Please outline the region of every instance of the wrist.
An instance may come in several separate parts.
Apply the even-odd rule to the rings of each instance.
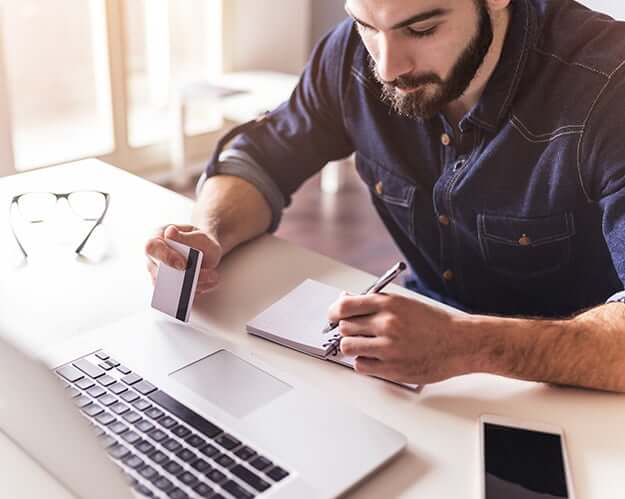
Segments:
[[[570,321],[541,319],[525,319],[483,316],[476,315],[469,318],[467,324],[468,335],[473,344],[471,351],[470,361],[473,372],[479,372],[520,379],[532,379],[536,381],[543,381],[548,367],[539,360],[544,358],[544,352],[555,350],[565,329],[570,327]]]

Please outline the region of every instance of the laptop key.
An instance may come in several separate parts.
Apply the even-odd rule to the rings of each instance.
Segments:
[[[70,386],[70,387],[66,389],[68,394],[70,397],[71,398],[75,398],[81,395],[81,394],[80,390],[77,390],[77,389]]]
[[[126,366],[120,365],[118,367],[117,365],[117,370],[123,374],[126,375],[130,374],[132,371],[128,368]]]
[[[105,434],[99,438],[99,440],[104,447],[107,448],[116,443],[116,439],[109,435]]]
[[[102,404],[108,407],[118,402],[118,399],[112,395],[107,393],[101,397],[100,397],[98,401]]]
[[[167,471],[170,475],[176,476],[180,474],[184,471],[184,468],[178,463],[175,461],[171,460],[163,464],[163,469]]]
[[[157,404],[166,409],[185,423],[189,425],[208,437],[213,438],[222,432],[221,428],[215,425],[177,401],[161,390],[157,390],[149,395],[148,398]]]
[[[188,499],[189,496],[183,491],[181,489],[175,488],[167,492],[168,497],[171,499]]]
[[[94,417],[100,414],[105,410],[100,406],[97,404],[93,403],[83,408],[83,412],[87,415],[91,417]]]
[[[107,374],[105,374],[105,375],[98,378],[97,381],[102,385],[106,387],[107,387],[115,383],[116,383],[116,379]]]
[[[139,399],[139,395],[135,392],[131,390],[127,390],[121,394],[120,397],[122,399],[126,402],[128,403],[132,403]]]
[[[130,451],[124,446],[120,444],[115,444],[115,445],[109,448],[108,451],[111,456],[116,459],[122,459],[130,453]]]
[[[139,475],[148,480],[151,480],[158,475],[157,471],[152,467],[150,465],[146,465],[139,471]]]
[[[215,447],[210,444],[207,444],[206,446],[200,449],[200,453],[201,452],[208,457],[211,458],[218,454],[219,454],[219,450]]]
[[[133,404],[134,407],[141,411],[145,411],[151,407],[150,403],[143,399],[136,400]]]
[[[231,480],[222,485],[222,488],[232,495],[236,499],[251,499],[255,496],[250,493],[235,482]]]
[[[158,443],[163,441],[163,440],[167,439],[167,434],[161,430],[160,429],[156,429],[148,433],[148,434],[151,439]]]
[[[131,411],[127,412],[123,415],[123,419],[127,421],[132,424],[133,424],[141,420],[141,416],[137,412],[131,410]]]
[[[117,367],[121,364],[118,361],[111,357],[107,358],[109,359],[104,360],[113,367]]]
[[[176,452],[182,448],[182,446],[177,440],[170,438],[169,439],[162,443],[163,447],[171,452]]]
[[[191,432],[191,431],[183,425],[179,425],[171,430],[174,434],[180,438],[185,438],[192,433]]]
[[[121,415],[129,411],[129,407],[124,404],[120,402],[118,402],[113,405],[110,408],[113,412],[119,415]]]
[[[268,489],[271,485],[246,467],[242,465],[238,465],[230,469],[231,473],[253,488],[259,492],[263,492]]]
[[[250,462],[251,466],[252,466],[257,469],[257,470],[262,471],[266,469],[271,465],[273,464],[271,461],[263,456],[260,455],[251,461]]]
[[[169,429],[177,425],[177,424],[176,420],[175,420],[169,416],[160,419],[159,422],[160,425],[167,429]]]
[[[144,464],[143,460],[137,456],[132,454],[129,454],[129,455],[125,457],[122,461],[122,462],[132,469],[140,469]]]
[[[215,441],[227,450],[231,450],[241,444],[241,442],[235,438],[228,434],[224,433],[215,438]]]
[[[142,440],[136,443],[135,446],[140,453],[144,454],[149,454],[153,451],[155,450],[155,446],[146,440]]]
[[[110,357],[109,356],[106,352],[102,351],[96,352],[96,357],[101,360],[106,360]]]
[[[235,452],[235,455],[245,461],[249,460],[257,454],[254,450],[247,446],[243,446]]]
[[[165,477],[161,477],[161,478],[155,481],[154,484],[158,489],[163,491],[166,492],[173,488],[173,483]]]
[[[270,471],[265,471],[265,474],[271,478],[273,480],[277,482],[280,481],[289,476],[289,472],[278,466],[274,466],[274,467],[269,470]]]
[[[197,483],[198,479],[195,475],[188,471],[185,471],[177,477],[179,481],[183,483],[185,485],[191,487]]]
[[[141,438],[139,434],[133,431],[127,431],[123,433],[122,438],[124,440],[130,444],[133,445],[137,443]]]
[[[144,395],[147,395],[155,391],[156,391],[156,387],[150,383],[144,380],[133,385],[133,388],[138,392]]]
[[[219,484],[225,480],[227,478],[225,474],[220,471],[216,469],[211,469],[206,475],[211,481],[217,484]]]
[[[155,495],[154,494],[149,488],[137,481],[137,483],[134,483],[132,486],[138,493],[146,497],[152,497]]]
[[[94,386],[86,391],[91,396],[95,398],[97,398],[105,394],[106,392],[107,391],[100,386]]]
[[[202,482],[197,483],[192,489],[197,494],[201,497],[206,498],[212,497],[213,492],[214,492],[212,488],[206,484]]]
[[[110,424],[115,421],[116,421],[115,417],[110,414],[111,413],[104,412],[96,417],[95,420],[99,423],[105,426],[109,425]]]
[[[119,382],[115,382],[114,384],[109,387],[109,390],[116,395],[119,395],[127,390],[127,387],[123,384]]]
[[[86,359],[81,359],[73,363],[72,365],[92,378],[98,378],[104,375],[106,373],[102,369],[93,364]]]
[[[200,448],[206,444],[206,441],[202,438],[197,435],[193,434],[188,437],[185,440],[188,444],[195,448]]]
[[[227,469],[231,467],[235,464],[235,460],[229,456],[225,454],[221,454],[217,456],[214,459],[219,465]]]
[[[88,397],[84,395],[81,395],[81,396],[75,399],[75,403],[79,408],[83,408],[92,403],[92,400]]]
[[[98,367],[99,367],[104,370],[107,371],[111,369],[112,369],[112,365],[111,367],[107,362],[100,362],[99,364],[98,362]]]
[[[143,378],[135,373],[131,373],[127,375],[126,375],[121,378],[122,379],[120,380],[126,384],[131,386],[141,381]]]
[[[90,388],[96,384],[89,378],[82,378],[75,383],[75,386],[83,390],[86,390]]]
[[[194,461],[197,457],[193,452],[188,449],[183,448],[183,449],[176,453],[176,456],[183,461],[188,463]]]
[[[83,373],[71,365],[67,365],[57,370],[55,372],[66,380],[73,383],[84,377]]]
[[[135,425],[139,430],[145,433],[152,431],[155,427],[153,424],[146,420],[142,420]]]
[[[149,458],[157,464],[161,464],[168,461],[169,459],[167,455],[161,451],[157,450],[149,455]]]
[[[164,415],[163,411],[155,407],[153,407],[144,412],[146,415],[152,419],[157,420],[160,418]]]
[[[191,467],[200,472],[205,472],[211,468],[211,466],[208,462],[203,459],[199,458],[191,463]]]
[[[129,429],[127,425],[126,425],[121,422],[117,421],[109,426],[109,429],[114,433],[120,435],[125,432]]]

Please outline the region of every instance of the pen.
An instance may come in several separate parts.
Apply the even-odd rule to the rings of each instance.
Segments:
[[[402,272],[406,269],[406,264],[403,262],[399,262],[378,279],[369,287],[360,294],[362,295],[366,295],[378,293],[381,291],[390,283]],[[323,331],[323,334],[327,334],[338,327],[338,322],[329,322]]]

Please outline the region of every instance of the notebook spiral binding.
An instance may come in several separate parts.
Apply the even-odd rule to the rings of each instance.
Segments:
[[[340,347],[341,337],[340,332],[335,332],[328,342],[326,342],[322,345],[324,348],[331,347],[328,352],[327,357],[331,355],[336,356]]]

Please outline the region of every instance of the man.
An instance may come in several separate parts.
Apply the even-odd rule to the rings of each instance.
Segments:
[[[343,353],[357,356],[356,371],[408,383],[431,383],[468,373],[483,372],[523,379],[625,392],[625,305],[605,302],[619,297],[625,281],[625,127],[625,27],[570,0],[347,0],[346,9],[352,19],[341,24],[318,45],[292,98],[258,124],[250,126],[207,170],[193,215],[193,226],[171,226],[147,243],[150,273],[154,274],[156,259],[171,265],[184,265],[180,255],[168,249],[162,238],[172,238],[205,251],[199,293],[217,285],[219,259],[240,243],[277,227],[282,210],[299,185],[328,162],[355,153],[358,173],[370,188],[375,207],[414,271],[411,288],[470,313],[456,316],[408,298],[389,295],[343,297],[330,309],[329,320],[340,321]]]

